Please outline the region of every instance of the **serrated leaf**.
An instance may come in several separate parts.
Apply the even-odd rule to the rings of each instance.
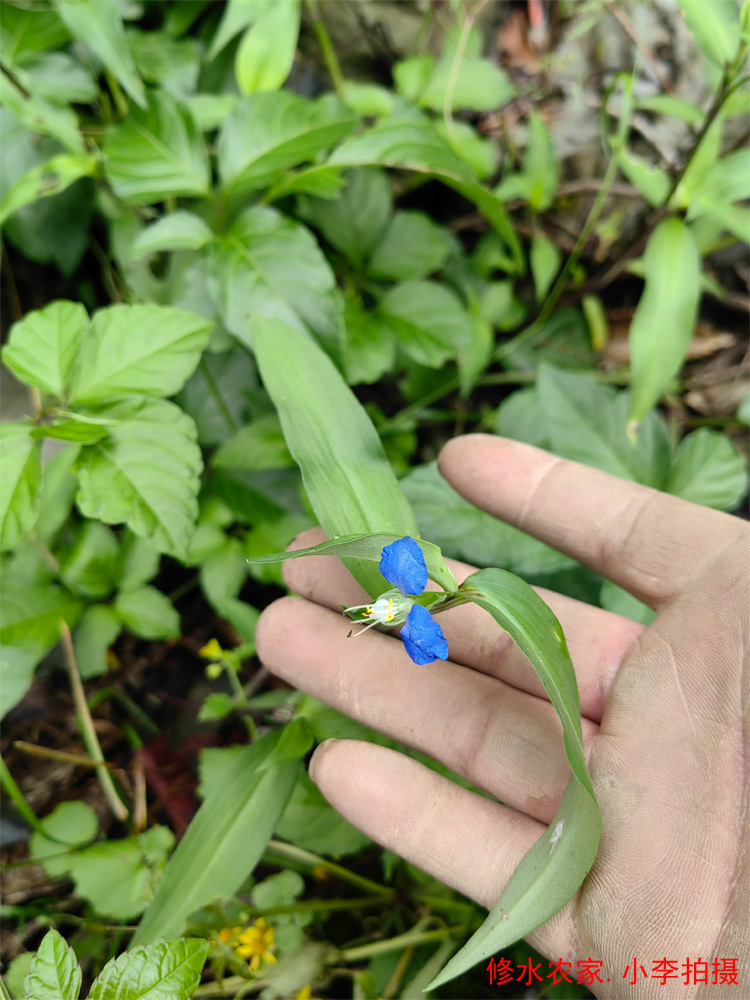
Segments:
[[[145,639],[154,640],[173,638],[180,636],[180,616],[166,596],[154,588],[147,585],[138,589],[119,593],[114,601],[114,608],[124,624],[133,634]]]
[[[292,67],[298,39],[300,23],[300,0],[275,0],[262,12],[257,20],[246,31],[237,50],[235,61],[235,77],[240,91],[245,94],[278,90],[287,78]]]
[[[61,154],[34,168],[25,174],[4,194],[0,203],[0,225],[4,224],[8,217],[24,206],[43,198],[55,196],[83,177],[92,175],[96,169],[96,161],[93,157],[67,154]]]
[[[197,498],[202,461],[193,421],[174,404],[160,400],[148,400],[135,415],[113,429],[108,438],[82,450],[76,464],[80,485],[77,501],[83,515],[113,524],[127,523],[136,534],[147,539],[159,550],[184,561],[197,516]],[[108,412],[115,415],[119,409],[115,405]]]
[[[331,96],[311,102],[286,91],[277,92],[255,94],[241,102],[223,123],[218,142],[219,172],[224,189],[233,194],[240,194],[266,185],[278,173],[310,160],[353,130],[357,118]]]
[[[111,0],[57,0],[56,7],[69,32],[93,51],[138,105],[145,107],[144,87],[136,71],[127,42],[117,2]]]
[[[2,361],[20,381],[35,386],[57,397],[63,397],[83,342],[88,332],[90,323],[86,310],[82,304],[58,299],[42,309],[28,313],[25,318],[11,326],[8,342],[2,351]]]
[[[374,277],[402,281],[422,279],[443,267],[451,250],[451,242],[447,231],[421,212],[409,211],[400,211],[395,213],[381,239],[376,246],[367,266],[367,272]]]
[[[723,510],[733,510],[738,507],[747,492],[748,484],[748,471],[745,463],[729,437],[724,433],[705,428],[699,428],[688,435],[680,442],[666,482],[666,491],[677,495],[688,501]]]
[[[32,438],[32,425],[8,422],[0,424],[0,465],[2,472],[0,479],[0,552],[14,548],[23,535],[33,526],[39,511],[41,492],[41,443]]]
[[[189,1000],[200,983],[201,974],[208,952],[209,942],[202,939],[187,938],[168,941],[158,941],[151,945],[137,948],[109,961],[92,985],[88,1000],[110,1000],[115,997],[125,997],[129,1000]]]
[[[596,857],[601,831],[601,817],[587,768],[583,744],[579,700],[575,674],[560,624],[552,612],[531,587],[519,578],[498,569],[484,569],[470,576],[461,587],[466,596],[488,612],[511,637],[533,666],[562,723],[565,754],[573,774],[560,806],[548,829],[524,857],[512,875],[504,891],[482,926],[430,984],[428,990],[446,982],[534,930],[560,910],[580,888]]]
[[[400,347],[417,363],[430,367],[441,367],[447,360],[456,358],[470,343],[473,330],[472,320],[455,295],[445,287],[434,282],[415,282],[398,284],[382,298],[378,310],[383,322],[392,330]]]
[[[134,261],[163,251],[198,250],[213,238],[214,234],[206,222],[194,213],[181,210],[162,216],[159,220],[143,229],[135,239],[130,249],[130,256]]]
[[[294,785],[299,769],[298,760],[285,761],[259,773],[257,767],[272,751],[280,739],[280,730],[265,736],[242,751],[220,785],[211,789],[171,859],[163,878],[132,942],[136,946],[159,937],[182,933],[186,919],[192,911],[219,896],[229,897],[234,894],[259,861]]]
[[[90,332],[83,345],[70,392],[70,402],[88,404],[109,401],[125,395],[138,392],[156,396],[167,396],[179,391],[194,370],[209,339],[213,323],[204,317],[171,307],[144,304],[140,305],[116,305],[98,311],[94,316]]]
[[[701,265],[699,253],[690,229],[680,219],[672,218],[661,222],[650,237],[644,256],[645,288],[636,308],[629,331],[629,342],[632,370],[629,423],[637,426],[659,399],[683,364],[692,335],[701,295]]]
[[[228,233],[213,248],[212,263],[218,289],[218,304],[225,326],[247,346],[253,346],[255,326],[260,318],[279,319],[300,330],[311,330],[325,337],[334,336],[341,326],[340,305],[334,274],[309,230],[269,207],[253,207],[243,213]]]
[[[279,322],[264,320],[255,323],[255,347],[256,359],[266,388],[277,408],[289,449],[301,469],[305,487],[312,506],[323,527],[330,536],[377,531],[392,531],[400,536],[416,534],[416,526],[408,503],[401,492],[372,423],[331,361],[311,338]],[[381,574],[366,563],[349,561],[348,566],[368,592],[379,595],[386,588]]]
[[[24,1000],[73,1000],[79,996],[82,978],[82,973],[73,950],[53,927],[45,935],[32,962],[30,971],[24,982],[25,993]]]
[[[122,621],[113,608],[104,604],[97,604],[87,608],[83,613],[73,635],[74,648],[78,669],[83,680],[105,674],[108,669],[107,652],[122,630]]]
[[[44,10],[20,7],[4,2],[0,7],[0,57],[5,65],[12,69],[26,64],[40,53],[50,49],[54,49],[66,43],[69,38],[69,33],[57,14],[51,9]]]
[[[169,196],[208,197],[210,192],[210,167],[202,137],[189,113],[164,91],[152,91],[149,96],[147,109],[132,108],[126,118],[105,143],[103,149],[106,174],[116,194],[130,205],[146,205],[163,201]]]

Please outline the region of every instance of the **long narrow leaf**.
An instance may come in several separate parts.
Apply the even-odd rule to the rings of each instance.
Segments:
[[[547,831],[521,861],[500,898],[482,926],[428,987],[434,989],[534,930],[560,910],[578,890],[595,860],[601,831],[601,817],[585,762],[577,685],[562,629],[554,614],[529,585],[514,575],[500,569],[486,569],[473,574],[462,587],[463,595],[489,612],[500,626],[507,632],[532,664],[561,720],[565,752],[573,774],[559,809]]]
[[[312,338],[283,322],[253,317],[253,341],[256,359],[265,386],[277,409],[289,450],[301,469],[305,487],[316,515],[329,536],[380,532],[416,536],[417,529],[410,506],[400,488],[370,419],[331,361]],[[347,559],[347,566],[361,585],[374,597],[389,587],[371,562]]]

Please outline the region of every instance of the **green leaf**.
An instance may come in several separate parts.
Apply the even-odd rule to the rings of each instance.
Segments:
[[[645,288],[632,319],[629,334],[632,376],[629,418],[630,426],[637,425],[657,402],[683,364],[693,330],[701,294],[700,278],[701,272],[700,257],[692,234],[682,221],[672,217],[661,222],[650,237],[644,256]]]
[[[384,322],[393,332],[401,348],[417,363],[430,367],[441,367],[447,360],[456,358],[471,342],[473,325],[471,318],[453,293],[438,283],[424,281],[400,283],[386,294],[380,302],[379,312]]]
[[[414,468],[401,482],[403,490],[411,503],[422,535],[433,539],[445,555],[479,566],[500,566],[525,576],[537,577],[557,572],[574,564],[572,560],[546,545],[475,507],[458,494],[439,474],[436,463]]]
[[[440,60],[431,73],[418,99],[419,105],[441,113],[444,111],[446,98],[450,89],[451,98],[449,104],[450,110],[466,109],[476,111],[489,111],[498,109],[514,97],[516,92],[504,72],[487,59],[459,57],[459,64],[455,69],[453,56]]]
[[[601,831],[601,817],[586,765],[583,743],[579,701],[575,673],[560,624],[552,612],[531,587],[519,578],[498,569],[485,569],[473,574],[464,582],[462,590],[468,598],[488,612],[510,636],[535,669],[562,723],[564,749],[573,774],[560,807],[548,829],[520,862],[501,896],[482,926],[427,988],[432,990],[533,931],[560,910],[580,888],[596,857]]]
[[[271,208],[258,206],[248,209],[213,249],[212,265],[216,280],[219,307],[225,327],[249,347],[254,345],[255,329],[260,319],[279,319],[300,330],[311,330],[325,337],[341,327],[340,306],[334,274],[310,231]]]
[[[273,0],[228,0],[223,10],[222,18],[208,52],[207,58],[212,61],[216,56],[235,36],[249,25],[254,23],[268,7]]]
[[[343,371],[349,384],[369,383],[376,382],[383,374],[392,370],[396,362],[396,342],[393,333],[381,316],[376,313],[371,313],[362,308],[360,304],[348,297],[345,303],[345,338],[341,353]]]
[[[524,261],[520,242],[500,200],[474,179],[474,171],[454,153],[429,120],[420,116],[394,117],[361,134],[344,142],[329,159],[330,164],[345,166],[384,166],[410,170],[435,176],[474,203],[498,232],[510,249],[519,271],[523,271]]]
[[[534,284],[536,300],[540,303],[544,300],[553,282],[559,271],[561,263],[561,254],[555,243],[545,236],[536,235],[532,239],[530,251],[530,263]]]
[[[125,34],[138,71],[144,80],[160,87],[177,98],[182,98],[193,93],[197,85],[200,68],[200,54],[197,41],[193,38],[175,39],[160,31],[139,31],[130,28]]]
[[[416,534],[416,524],[386,458],[373,425],[331,361],[314,341],[297,330],[277,321],[260,320],[255,323],[255,354],[264,384],[278,411],[289,450],[300,466],[306,491],[316,515],[329,536],[388,530],[401,536]],[[386,589],[381,574],[365,562],[348,565],[363,586],[373,595]]]
[[[99,828],[99,823],[97,815],[93,808],[83,801],[77,800],[60,803],[42,822],[44,833],[37,830],[32,834],[29,846],[32,857],[41,863],[46,873],[52,877],[59,877],[67,872],[71,851],[91,843],[96,838]]]
[[[132,108],[126,118],[105,143],[103,149],[106,174],[116,194],[130,205],[147,205],[162,201],[171,196],[208,197],[210,193],[210,168],[203,140],[190,114],[163,90],[149,93],[148,106],[144,109]]]
[[[24,649],[4,644],[0,648],[0,718],[2,718],[24,698],[32,683],[35,669],[38,664],[44,656],[44,650]]]
[[[54,196],[65,190],[82,177],[93,175],[97,165],[94,157],[65,154],[61,154],[34,168],[23,176],[4,194],[0,203],[0,226],[4,223],[8,217],[24,206],[42,198]]]
[[[361,267],[382,238],[390,220],[392,209],[392,200],[389,182],[383,171],[371,168],[350,171],[345,174],[346,186],[335,201],[304,197],[299,199],[299,213],[303,219],[320,231],[329,243],[344,254],[356,267]]]
[[[228,439],[247,419],[249,393],[258,386],[255,369],[250,353],[238,345],[232,350],[218,354],[206,353],[176,400],[197,424],[199,442],[205,446],[218,444]]]
[[[285,468],[294,462],[286,444],[277,414],[268,414],[257,418],[238,431],[217,450],[210,461],[213,468],[227,467],[253,470]]]
[[[160,555],[148,542],[127,530],[121,540],[121,559],[118,589],[122,591],[133,590],[150,581],[158,572],[160,561]]]
[[[453,151],[465,162],[470,166],[480,179],[485,179],[495,172],[498,164],[499,154],[498,146],[496,140],[483,138],[474,126],[466,122],[453,120],[449,125],[443,120],[436,120],[435,125],[436,131],[450,146]]]
[[[351,81],[345,81],[342,92],[342,99],[347,106],[358,115],[367,116],[387,116],[394,110],[395,96],[391,90],[376,84]]]
[[[85,521],[75,529],[71,543],[60,558],[60,576],[64,583],[75,593],[83,597],[96,600],[108,596],[114,589],[119,569],[120,552],[116,536],[107,526],[95,521]]]
[[[276,835],[305,850],[330,856],[337,857],[356,853],[371,842],[368,837],[350,824],[329,804],[307,773],[302,771],[277,827]]]
[[[238,194],[266,186],[276,174],[314,158],[350,132],[358,120],[335,99],[327,96],[316,101],[308,101],[289,92],[255,94],[241,102],[223,123],[218,140],[218,163],[221,182],[228,193]]]
[[[205,221],[193,213],[185,211],[178,211],[163,216],[153,224],[144,228],[135,239],[130,249],[130,256],[134,261],[163,251],[198,250],[213,238],[214,234]]]
[[[421,55],[413,58],[402,60],[394,64],[392,68],[392,73],[398,92],[410,102],[416,102],[426,86],[434,67],[435,61],[431,55]]]
[[[107,662],[107,652],[121,632],[122,622],[118,614],[109,605],[97,604],[89,607],[84,611],[73,634],[74,649],[78,668],[81,676],[84,680],[107,673],[109,666]]]
[[[0,583],[3,612],[3,622],[0,631],[0,643],[24,649],[45,652],[57,643],[60,637],[60,623],[62,619],[72,628],[81,612],[80,603],[62,588],[54,585],[21,584],[4,579]]]
[[[114,608],[130,632],[142,638],[153,640],[175,638],[180,635],[180,617],[167,596],[149,585],[138,589],[119,593],[115,599]]]
[[[750,199],[750,150],[741,149],[728,154],[707,168],[695,181],[691,190],[689,209],[687,215],[688,220],[697,217],[706,210],[711,210],[721,206],[727,207],[733,203]]]
[[[547,436],[552,450],[561,457],[580,462],[624,478],[662,489],[670,462],[669,442],[663,423],[656,413],[651,413],[641,426],[636,443],[630,440],[625,432],[625,419],[629,404],[628,394],[597,383],[593,379],[541,365],[538,372],[537,391]]]
[[[375,248],[367,266],[367,272],[373,277],[400,281],[421,279],[442,268],[446,262],[452,246],[448,232],[421,212],[409,211],[400,211],[395,213],[381,239]]]
[[[745,463],[730,438],[724,433],[705,428],[699,428],[688,435],[680,442],[666,482],[666,490],[689,501],[722,510],[733,510],[737,508],[746,494],[748,486],[748,471]]]
[[[24,319],[14,324],[11,328],[7,345],[2,350],[2,361],[20,381],[35,386],[59,398],[64,395],[83,342],[89,331],[89,318],[83,304],[59,300],[51,303],[42,309],[28,313]]]
[[[19,7],[9,3],[2,3],[0,7],[0,57],[5,65],[12,69],[26,64],[40,53],[50,49],[55,49],[69,41],[68,31],[56,13],[52,10]]]
[[[544,418],[541,411],[536,386],[515,390],[501,403],[496,412],[494,432],[502,436],[527,443],[546,450],[550,450]],[[515,572],[522,576],[528,575],[518,568]]]
[[[33,438],[31,425],[7,422],[0,424],[0,465],[2,472],[0,479],[0,551],[14,548],[23,535],[34,525],[40,508],[41,470],[41,444]]]
[[[275,563],[312,555],[329,555],[341,558],[350,557],[379,562],[381,558],[383,548],[403,537],[395,534],[380,532],[366,535],[336,536],[315,546],[288,552],[252,557],[248,561],[260,564]],[[424,555],[429,578],[447,591],[455,592],[458,587],[454,576],[445,564],[440,548],[436,545],[418,538],[414,538]]]
[[[640,98],[635,103],[635,108],[654,112],[660,114],[677,118],[695,127],[701,127],[706,113],[697,105],[671,95],[660,94],[649,97]]]
[[[11,998],[21,998],[24,993],[24,981],[29,973],[36,953],[31,951],[24,951],[19,954],[8,963],[3,973],[3,980]]]
[[[656,612],[622,588],[606,579],[602,585],[600,596],[600,603],[602,608],[626,618],[648,625],[656,619]]]
[[[297,172],[289,171],[277,177],[276,181],[264,195],[264,202],[270,203],[293,194],[308,194],[330,201],[335,200],[344,184],[341,169],[325,164],[301,169]]]
[[[203,562],[200,572],[201,586],[208,601],[217,609],[226,598],[234,598],[239,594],[247,574],[246,558],[241,542],[235,538],[226,538],[225,543],[220,550],[212,554]]]
[[[45,438],[85,444],[93,443],[100,440],[109,434],[109,428],[104,426],[72,419],[49,425],[44,425],[34,428],[31,436],[35,438]]]
[[[272,3],[263,11],[257,21],[248,28],[237,50],[235,61],[235,75],[239,89],[244,94],[251,94],[255,92],[279,90],[291,71],[298,39],[300,23],[300,0],[285,0]]]
[[[159,941],[147,946],[137,948],[109,961],[92,985],[88,1000],[110,1000],[116,996],[133,1000],[188,1000],[192,997],[200,982],[209,947],[209,941],[193,938],[180,939],[168,941]]]
[[[73,36],[90,48],[138,105],[145,108],[145,100],[143,84],[138,75],[129,49],[117,3],[112,0],[57,0],[56,7],[65,25]]]
[[[136,534],[149,540],[155,548],[184,561],[197,514],[197,498],[202,461],[193,421],[174,404],[160,400],[147,400],[134,416],[113,429],[109,437],[82,450],[75,467],[80,483],[77,502],[84,516],[112,524],[127,523]],[[116,415],[119,409],[115,405],[108,412]]]
[[[25,68],[16,70],[15,77],[29,92],[58,104],[79,103],[92,103],[97,99],[98,86],[89,69],[67,53],[57,51],[38,55],[28,62]]]
[[[54,138],[75,156],[85,156],[86,149],[78,127],[78,120],[71,108],[63,107],[42,97],[35,97],[20,90],[4,73],[0,78],[0,102],[17,116],[29,132]]]
[[[131,948],[159,937],[182,934],[189,913],[219,896],[228,897],[235,893],[259,861],[290,795],[298,774],[299,762],[295,760],[285,761],[259,773],[258,767],[273,750],[281,738],[281,730],[276,730],[243,750],[221,784],[212,788],[173,855],[162,880],[132,942]]]
[[[539,212],[546,210],[553,202],[560,180],[558,160],[550,133],[540,116],[532,110],[529,120],[529,138],[523,165],[523,173],[529,186],[528,200],[531,208]]]
[[[79,996],[82,978],[82,973],[73,950],[55,928],[50,928],[44,937],[32,962],[30,971],[24,983],[25,993],[25,1000],[70,1000]]]
[[[710,61],[722,68],[735,58],[740,40],[739,31],[739,10],[734,0],[718,3],[706,3],[701,0],[678,0],[679,6],[698,45]]]
[[[298,760],[305,756],[314,743],[314,736],[307,720],[303,717],[297,717],[282,728],[279,741],[271,752],[257,767],[258,772],[263,772],[278,763],[290,760]]]
[[[664,204],[671,187],[670,176],[664,169],[649,164],[647,160],[632,153],[624,148],[618,151],[617,155],[618,165],[627,179],[644,197],[652,207],[658,207]]]
[[[208,342],[213,323],[204,317],[171,307],[148,304],[136,305],[120,304],[100,310],[94,315],[90,332],[83,344],[70,395],[71,402],[88,404],[105,402],[127,394],[138,392],[154,396],[167,396],[179,391],[194,370]]]

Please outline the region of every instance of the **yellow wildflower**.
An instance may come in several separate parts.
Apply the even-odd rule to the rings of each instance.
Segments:
[[[211,638],[199,651],[199,656],[206,659],[213,660],[218,660],[222,659],[227,655],[220,645],[216,638]]]
[[[302,987],[295,996],[295,1000],[311,1000],[312,994],[311,986],[309,984]]]
[[[253,972],[258,970],[262,961],[275,963],[277,958],[272,954],[274,935],[274,928],[267,925],[263,918],[259,918],[253,926],[247,927],[244,931],[241,927],[225,928],[219,932],[219,938],[224,944],[231,943],[233,949],[237,955],[247,961]]]

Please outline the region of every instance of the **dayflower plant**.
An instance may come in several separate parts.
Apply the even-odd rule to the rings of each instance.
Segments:
[[[395,589],[385,592],[373,603],[344,609],[345,613],[362,611],[362,616],[358,621],[370,620],[357,635],[361,634],[375,625],[396,625],[406,622],[400,633],[407,653],[416,664],[424,665],[438,659],[445,660],[448,656],[448,646],[440,626],[425,607],[415,602],[414,598],[424,591],[428,581],[428,571],[423,553],[414,539],[407,536],[383,548],[379,566],[380,571],[387,581],[395,585]]]

